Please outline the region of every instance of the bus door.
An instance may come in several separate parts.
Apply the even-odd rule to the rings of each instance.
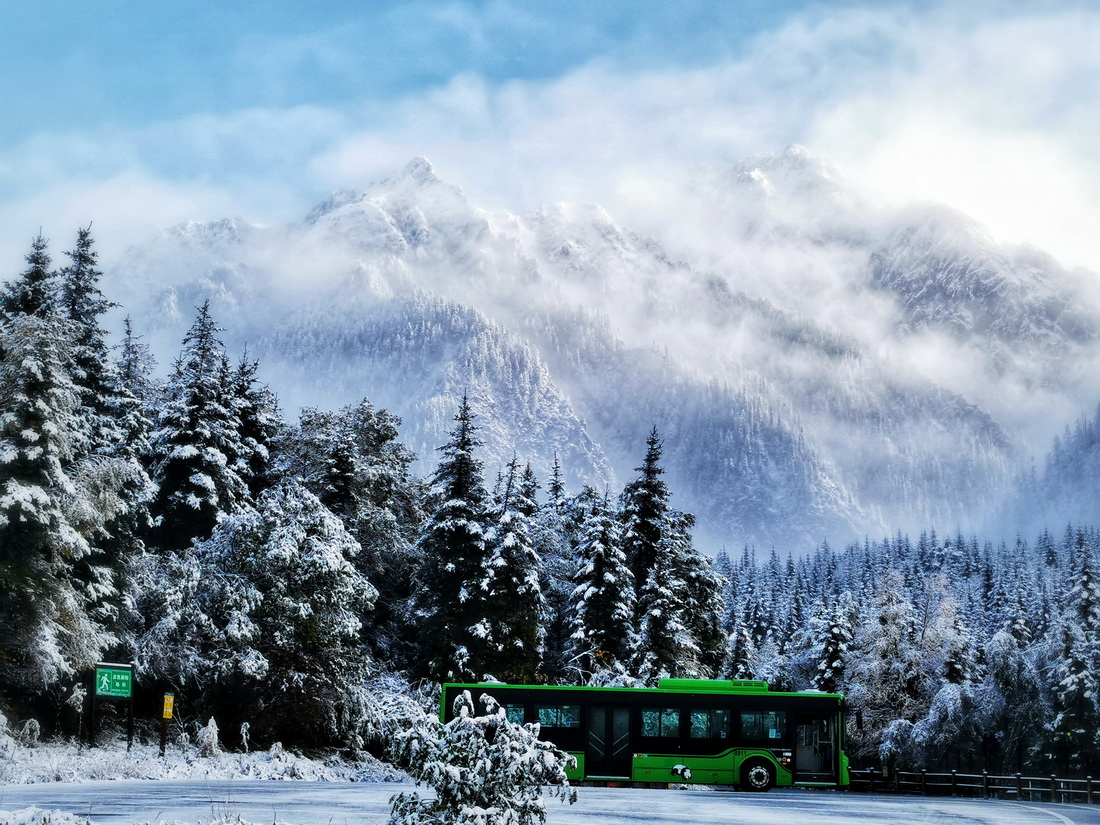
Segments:
[[[836,714],[798,714],[796,718],[796,729],[794,762],[795,782],[837,782],[836,751]]]
[[[589,706],[588,711],[588,725],[585,755],[585,776],[593,777],[629,778],[631,773],[632,757],[630,738],[630,709],[623,707],[601,706]]]

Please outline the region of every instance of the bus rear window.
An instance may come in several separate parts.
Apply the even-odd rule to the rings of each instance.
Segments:
[[[542,727],[553,728],[580,728],[580,705],[556,705],[554,706],[539,706],[537,710],[539,722]]]
[[[741,711],[741,739],[748,741],[770,741],[784,739],[786,731],[786,711]]]

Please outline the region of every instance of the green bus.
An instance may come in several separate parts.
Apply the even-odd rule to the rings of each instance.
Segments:
[[[661,679],[657,688],[626,688],[494,684],[443,684],[440,717],[445,722],[452,717],[454,700],[461,691],[469,690],[476,705],[483,694],[492,695],[514,723],[539,723],[540,737],[576,758],[576,765],[569,773],[570,780],[618,783],[690,783],[737,786],[747,791],[766,791],[775,786],[844,788],[849,784],[848,760],[844,753],[844,701],[842,695],[817,692],[772,692],[764,681],[746,680]]]

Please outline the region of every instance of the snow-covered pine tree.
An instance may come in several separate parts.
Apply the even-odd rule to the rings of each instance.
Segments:
[[[216,630],[209,656],[214,678],[207,686],[208,711],[235,725],[248,721],[255,736],[307,743],[337,740],[348,732],[346,725],[357,692],[367,676],[369,661],[359,639],[360,615],[370,609],[377,595],[371,583],[362,577],[352,562],[360,547],[338,519],[296,480],[286,480],[262,492],[254,508],[244,508],[220,521],[211,538],[194,549],[206,572],[207,586],[199,594],[199,603]]]
[[[543,596],[544,612],[542,623],[544,630],[544,649],[542,671],[552,683],[565,678],[567,669],[567,645],[570,632],[568,624],[569,601],[573,586],[571,580],[574,564],[574,551],[571,540],[572,533],[566,521],[568,506],[559,464],[556,455],[547,490],[548,500],[539,506],[530,523],[532,543],[540,560],[540,588]]]
[[[980,688],[979,703],[987,720],[983,737],[984,753],[994,772],[1023,772],[1028,755],[1038,743],[1046,711],[1043,686],[1036,663],[1030,631],[1022,619],[1014,619],[1009,628],[996,632],[985,645],[986,678]]]
[[[1053,708],[1055,715],[1047,726],[1044,759],[1052,768],[1074,773],[1091,774],[1100,763],[1100,581],[1097,577],[1096,564],[1092,549],[1084,532],[1078,529],[1073,539],[1070,568],[1073,585],[1068,601],[1068,607],[1061,620],[1059,653],[1054,664]]]
[[[388,825],[540,825],[546,821],[544,790],[572,804],[576,799],[576,791],[569,786],[566,772],[573,759],[537,736],[537,726],[521,725],[509,721],[503,708],[489,695],[480,696],[486,713],[476,716],[473,698],[464,690],[455,701],[453,719],[445,724],[432,717],[425,717],[422,723],[398,735],[393,755],[421,785],[426,784],[434,791],[433,798],[423,800],[417,792],[396,794],[391,800],[392,809]]]
[[[93,664],[114,638],[89,616],[90,599],[74,578],[74,567],[94,551],[73,524],[92,510],[68,473],[75,445],[85,438],[78,413],[79,397],[68,370],[73,338],[72,324],[58,314],[46,243],[39,235],[27,257],[28,269],[0,292],[0,494],[0,683],[19,691],[38,691],[77,669]]]
[[[276,396],[272,390],[258,380],[259,361],[249,358],[247,352],[242,355],[236,370],[231,374],[230,385],[232,402],[238,425],[238,441],[241,451],[234,462],[237,473],[247,485],[250,497],[254,499],[273,482],[270,470],[272,444],[283,425]]]
[[[737,624],[729,634],[721,672],[724,678],[733,679],[753,679],[752,664],[756,652],[751,633],[747,625]]]
[[[366,400],[331,411],[303,408],[298,425],[288,428],[278,441],[277,474],[296,477],[338,517],[363,548],[355,561],[360,572],[377,586],[379,594],[374,610],[363,617],[363,637],[375,656],[396,668],[408,668],[412,663],[417,633],[409,607],[414,574],[420,562],[415,539],[423,516],[419,505],[424,491],[409,470],[416,457],[398,440],[400,419]]]
[[[157,522],[152,534],[154,545],[161,551],[180,550],[194,539],[203,540],[209,536],[218,520],[249,500],[248,488],[236,465],[236,458],[246,452],[239,439],[239,424],[229,379],[231,373],[224,346],[217,335],[221,330],[210,316],[208,300],[203,305],[183,341],[183,351],[174,365],[150,440],[150,471],[158,490],[152,509]]]
[[[171,684],[180,700],[193,699],[197,706],[201,690],[200,685],[209,678],[210,651],[215,649],[220,630],[204,612],[203,596],[210,584],[208,577],[211,571],[196,556],[192,546],[178,553],[144,553],[135,559],[134,572],[135,626],[131,635],[130,660],[136,663],[139,677]]]
[[[77,563],[74,572],[91,604],[98,621],[116,632],[121,628],[130,558],[139,548],[138,529],[146,520],[147,505],[152,495],[151,483],[139,459],[139,449],[144,446],[145,432],[138,432],[133,401],[119,381],[109,355],[105,330],[101,325],[102,317],[114,304],[106,299],[99,286],[101,275],[89,227],[80,229],[74,250],[67,252],[69,263],[58,272],[58,312],[69,321],[73,332],[73,348],[68,367],[79,401],[77,412],[84,436],[75,447],[71,475],[82,496],[91,503],[83,523],[76,525],[96,550]]]
[[[583,683],[597,670],[613,667],[617,663],[628,667],[634,647],[634,585],[632,575],[619,542],[619,526],[606,495],[601,503],[590,512],[584,523],[577,552],[577,567],[572,580],[573,585],[568,612],[570,634],[565,653],[571,669],[578,673]]]
[[[622,525],[621,545],[626,556],[636,587],[640,590],[650,578],[657,564],[667,524],[666,518],[669,505],[669,492],[662,478],[664,471],[660,464],[663,446],[655,425],[647,439],[647,449],[642,465],[634,469],[640,474],[625,486],[620,497],[619,518]],[[636,625],[640,627],[643,613],[648,609],[640,594],[636,604]]]
[[[712,678],[721,667],[724,651],[724,639],[721,626],[723,607],[721,595],[725,582],[714,570],[712,561],[695,549],[690,534],[695,521],[692,515],[670,508],[667,515],[667,532],[669,549],[673,556],[674,577],[680,588],[681,612],[685,628],[691,641],[694,658],[682,662],[683,675],[705,678]]]
[[[117,512],[111,523],[111,540],[119,546],[133,549],[125,558],[126,572],[122,578],[129,592],[124,595],[120,620],[121,642],[131,650],[136,640],[147,628],[147,619],[141,613],[144,583],[138,580],[149,573],[143,560],[144,540],[152,526],[149,508],[156,492],[143,463],[148,454],[151,425],[148,408],[154,396],[159,394],[151,377],[155,362],[147,345],[134,335],[131,320],[127,317],[112,376],[118,428],[122,434],[112,454],[137,471],[125,482],[120,501],[127,503],[127,509]]]
[[[423,560],[417,575],[416,606],[420,618],[420,639],[421,659],[428,674],[439,681],[470,681],[482,677],[477,664],[485,658],[485,638],[474,630],[484,618],[484,595],[480,590],[487,559],[486,535],[487,496],[482,475],[482,465],[474,451],[481,445],[468,399],[464,394],[448,442],[440,448],[443,457],[433,476],[426,506],[427,516],[417,544]]]
[[[125,443],[136,446],[141,454],[148,439],[150,407],[163,390],[152,376],[156,366],[156,361],[147,344],[134,334],[131,318],[127,316],[124,320],[123,338],[118,347],[115,376],[117,382],[116,393],[132,400],[126,407],[136,406],[135,413],[148,419],[143,426],[137,426],[132,430],[123,426],[127,434]],[[142,442],[135,445],[137,438]]]
[[[70,262],[58,272],[58,303],[60,313],[72,323],[74,336],[70,370],[80,401],[80,414],[85,420],[84,429],[89,435],[88,444],[84,445],[87,453],[104,454],[116,445],[122,438],[117,422],[117,406],[115,402],[115,383],[112,379],[113,369],[106,340],[106,331],[101,325],[102,317],[114,304],[106,299],[98,286],[103,273],[98,268],[98,253],[94,250],[90,227],[79,229],[75,249],[66,253]]]
[[[811,618],[809,625],[814,647],[812,684],[814,688],[830,693],[840,692],[845,681],[847,662],[858,616],[858,612],[850,593],[845,590],[838,599],[821,613]]]
[[[862,711],[866,727],[860,740],[854,743],[857,748],[877,745],[894,720],[905,720],[908,724],[924,716],[929,698],[923,694],[923,666],[918,645],[918,617],[904,585],[904,578],[896,570],[888,570],[878,582],[874,600],[856,633],[851,657],[848,666],[849,701]]]
[[[677,577],[678,570],[676,552],[666,537],[658,547],[653,567],[648,572],[645,581],[637,590],[637,645],[633,655],[635,673],[649,684],[655,684],[663,677],[696,675],[692,668],[698,657],[697,643],[688,630],[683,603],[683,582]]]
[[[517,458],[513,456],[506,469],[502,484],[489,509],[489,529],[486,535],[486,563],[478,587],[483,592],[482,605],[483,615],[474,632],[485,637],[485,658],[477,665],[480,672],[504,681],[531,683],[541,661],[543,632],[540,621],[544,613],[540,583],[540,562],[530,539],[529,514],[537,507],[525,494],[527,488],[521,477]]]
[[[10,320],[23,316],[47,317],[56,310],[56,275],[50,268],[51,260],[48,250],[48,241],[39,234],[32,242],[31,250],[25,257],[27,268],[19,278],[6,284],[0,295],[0,317]]]

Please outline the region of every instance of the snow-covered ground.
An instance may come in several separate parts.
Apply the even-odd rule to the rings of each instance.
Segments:
[[[310,759],[276,748],[269,751],[202,757],[196,747],[171,747],[162,759],[156,746],[135,744],[131,752],[118,742],[92,750],[68,744],[45,744],[0,755],[0,825],[121,825],[155,823],[178,825],[245,825],[255,823],[384,825],[389,817],[391,796],[414,787],[401,772],[368,757],[355,763],[336,758]],[[935,799],[783,789],[760,795],[699,789],[673,790],[581,788],[577,803],[571,807],[554,798],[547,798],[548,825],[766,825],[858,823],[862,825],[1044,825],[1100,825],[1100,807],[957,799]]]
[[[133,823],[188,823],[211,825],[253,823],[289,823],[293,825],[332,825],[336,823],[383,825],[388,820],[391,795],[412,785],[368,782],[270,782],[222,779],[206,781],[185,780],[96,782],[0,788],[0,824],[5,825],[125,825]],[[556,799],[547,799],[548,825],[787,825],[793,822],[817,825],[1042,825],[1100,825],[1100,809],[1074,805],[1047,805],[998,801],[901,797],[816,791],[780,790],[761,795],[705,790],[662,790],[582,788],[576,805],[568,806]]]
[[[288,751],[277,745],[268,750],[239,753],[220,752],[212,756],[202,756],[196,747],[169,746],[164,757],[159,757],[159,746],[135,743],[129,752],[124,742],[116,742],[104,747],[89,748],[67,743],[41,744],[35,747],[19,747],[9,756],[0,755],[0,799],[5,787],[34,783],[56,782],[79,783],[100,780],[145,779],[199,779],[211,781],[226,781],[235,779],[392,782],[409,779],[404,773],[366,754],[356,761],[343,760],[335,754],[313,759]]]

